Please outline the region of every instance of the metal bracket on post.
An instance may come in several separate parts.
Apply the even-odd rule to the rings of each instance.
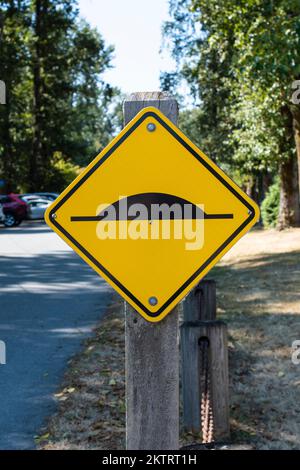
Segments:
[[[159,323],[149,323],[128,304],[126,304],[125,313],[126,382],[126,450],[175,450],[179,448],[179,383],[178,306]],[[148,106],[155,106],[168,117],[173,123],[177,124],[178,108],[177,101],[160,92],[152,93],[133,93],[124,103],[124,123],[126,124],[142,109]]]
[[[181,326],[181,348],[184,427],[186,431],[198,434],[203,430],[201,419],[201,404],[203,406],[203,373],[201,365],[202,360],[199,342],[200,338],[207,338],[208,344],[208,362],[210,382],[210,388],[209,392],[212,406],[213,440],[228,440],[230,435],[229,422],[229,395],[228,372],[227,326],[224,322],[216,320],[216,285],[214,280],[204,280],[188,295],[183,304],[184,322]]]

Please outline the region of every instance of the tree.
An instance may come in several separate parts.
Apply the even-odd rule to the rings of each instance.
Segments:
[[[177,77],[172,74],[162,74],[161,80],[162,88],[173,91],[183,80],[187,81],[194,99],[201,111],[197,113],[198,119],[198,132],[201,136],[203,150],[214,160],[222,164],[231,159],[233,151],[228,136],[234,126],[229,111],[229,102],[231,98],[232,74],[231,67],[233,48],[233,34],[230,27],[221,42],[212,41],[212,18],[217,12],[211,2],[204,2],[199,12],[192,0],[170,0],[170,13],[173,20],[165,24],[164,33],[169,40],[173,55],[177,63]]]
[[[102,38],[96,29],[90,27],[85,21],[81,21],[76,28],[74,35],[74,44],[72,52],[72,79],[74,86],[72,101],[72,112],[69,123],[70,132],[66,134],[72,136],[71,141],[66,141],[63,146],[64,153],[81,165],[86,165],[93,157],[96,151],[107,144],[116,130],[120,127],[121,123],[116,117],[120,117],[116,108],[121,101],[120,92],[102,80],[101,75],[110,65],[113,47],[106,48]]]
[[[276,171],[280,173],[281,190],[279,223],[280,227],[300,224],[296,152],[295,140],[299,151],[299,109],[290,100],[292,82],[299,77],[300,49],[300,3],[293,0],[280,0],[276,2],[269,0],[212,0],[208,2],[201,0],[170,0],[170,9],[173,19],[171,25],[167,24],[165,32],[171,39],[174,54],[178,61],[178,72],[181,77],[186,77],[192,84],[192,92],[196,91],[200,99],[200,105],[206,117],[206,129],[199,120],[199,133],[208,135],[211,140],[210,155],[229,164],[234,172],[238,167],[240,172],[254,181],[268,179],[268,174]],[[184,18],[187,29],[180,22]]]
[[[270,1],[261,0],[249,2],[239,2],[245,7],[245,19],[241,17],[239,8],[235,9],[236,30],[235,34],[237,47],[240,51],[235,68],[238,82],[245,85],[240,87],[241,91],[239,101],[242,107],[247,103],[243,90],[247,89],[248,95],[252,96],[252,106],[256,107],[258,101],[264,120],[264,126],[258,126],[254,120],[249,128],[264,129],[266,145],[263,145],[266,151],[277,146],[278,152],[273,154],[269,161],[271,165],[276,165],[279,170],[281,191],[280,196],[280,206],[278,222],[280,228],[300,225],[298,170],[296,154],[298,134],[297,107],[291,103],[292,82],[300,75],[300,3],[293,0]]]
[[[84,22],[77,22],[76,0],[36,0],[32,2],[34,7],[33,32],[31,51],[33,73],[34,97],[33,105],[34,133],[29,174],[30,190],[42,189],[47,187],[51,166],[52,155],[57,152],[82,164],[86,163],[87,157],[94,153],[95,136],[105,132],[105,126],[102,121],[106,119],[104,109],[112,99],[114,91],[100,80],[100,76],[109,65],[112,51],[111,47],[106,48],[104,42],[99,33]]]
[[[1,2],[0,17],[0,78],[5,82],[6,88],[6,104],[0,107],[0,171],[4,176],[7,183],[7,191],[13,189],[13,185],[16,180],[24,182],[24,167],[28,153],[30,149],[30,138],[31,134],[29,108],[30,104],[29,95],[30,82],[28,66],[28,52],[27,48],[28,40],[28,33],[30,21],[29,10],[29,2],[25,0],[21,1],[10,0]]]
[[[84,165],[91,159],[98,145],[104,146],[110,138],[117,121],[112,116],[113,104],[118,102],[119,92],[101,80],[103,72],[109,67],[113,50],[111,46],[107,47],[99,33],[78,17],[77,0],[38,0],[16,1],[11,0],[1,4],[3,39],[0,46],[1,52],[0,77],[6,81],[8,93],[8,104],[1,109],[0,122],[1,142],[0,146],[1,170],[15,191],[19,189],[33,191],[46,189],[55,179],[53,172],[56,168],[53,157],[58,154],[67,162]]]

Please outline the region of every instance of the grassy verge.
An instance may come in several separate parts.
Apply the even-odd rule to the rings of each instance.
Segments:
[[[270,231],[253,231],[240,241],[209,275],[217,281],[218,316],[229,324],[229,352],[232,443],[245,443],[261,449],[299,449],[300,435],[300,424],[297,410],[300,397],[300,367],[291,363],[291,343],[300,338],[300,229],[296,229],[283,232]],[[124,382],[124,326],[120,302],[116,301],[97,329],[94,337],[85,344],[83,352],[72,360],[61,390],[56,395],[59,404],[57,413],[53,416],[37,441],[38,447],[45,449],[124,449],[125,423]],[[183,436],[182,443],[198,440],[197,436]]]

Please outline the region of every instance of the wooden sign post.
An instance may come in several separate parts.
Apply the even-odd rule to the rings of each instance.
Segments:
[[[124,128],[95,158],[58,197],[45,212],[45,220],[53,230],[126,300],[126,330],[127,450],[177,450],[179,445],[179,384],[178,305],[218,261],[259,219],[259,210],[255,203],[177,127],[178,107],[176,100],[160,92],[132,94],[124,103]],[[222,331],[219,324],[212,330],[201,324],[194,331],[216,345],[212,350],[211,362],[214,368],[220,346],[215,338],[219,338]],[[219,401],[218,380],[212,383],[213,402]],[[192,301],[189,322],[194,309]],[[190,340],[184,343],[190,347]],[[207,359],[207,352],[201,355]],[[219,415],[214,417],[217,424]]]
[[[178,306],[159,323],[150,323],[136,313],[132,307],[126,303],[125,313],[126,365],[126,446],[127,450],[175,450],[179,448],[179,358],[178,335]],[[159,92],[153,93],[140,93],[132,94],[124,103],[124,117],[125,125],[142,109],[149,106],[156,107],[168,117],[173,123],[177,123],[178,110],[177,101]]]

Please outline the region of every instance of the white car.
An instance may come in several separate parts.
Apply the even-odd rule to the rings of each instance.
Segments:
[[[28,219],[35,220],[44,219],[44,215],[45,211],[50,204],[51,206],[51,201],[43,199],[40,199],[35,198],[27,200],[26,201],[26,202],[28,206]]]
[[[50,201],[54,201],[58,196],[60,194],[56,193],[45,192],[41,192],[39,193],[31,193],[21,194],[19,197],[26,202],[31,199],[35,198],[40,199],[45,199]]]
[[[25,195],[23,196],[24,195],[20,196],[20,199],[26,202],[27,204],[29,201],[36,200],[44,199],[39,196],[33,195]]]
[[[3,207],[1,203],[0,204],[0,223],[3,223],[5,219],[5,216],[3,211]]]

